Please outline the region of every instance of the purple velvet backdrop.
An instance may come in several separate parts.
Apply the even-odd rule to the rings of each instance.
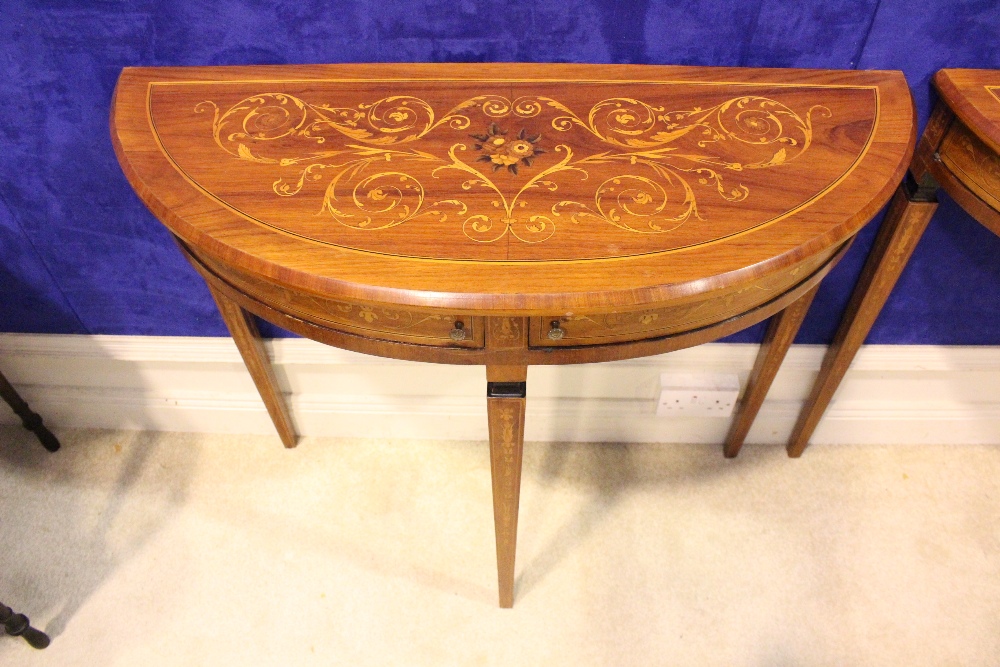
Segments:
[[[119,170],[108,138],[108,105],[117,76],[123,66],[408,61],[452,61],[619,62],[796,67],[902,69],[910,81],[923,126],[932,104],[929,78],[940,67],[1000,67],[1000,13],[994,0],[917,3],[900,0],[810,0],[792,3],[769,0],[635,0],[567,0],[529,3],[518,0],[248,1],[227,0],[71,1],[30,2],[3,0],[0,33],[0,331],[109,334],[224,335],[225,331],[204,285],[179,254],[163,228],[139,202]],[[1000,344],[1000,240],[945,200],[868,341],[880,343]],[[829,341],[875,231],[874,222],[824,285],[797,340],[816,344]],[[760,326],[729,339],[756,340]]]

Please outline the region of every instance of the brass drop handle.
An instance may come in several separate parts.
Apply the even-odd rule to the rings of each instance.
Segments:
[[[454,327],[449,334],[451,339],[455,341],[461,341],[466,339],[467,334],[464,328],[464,322],[456,320],[454,323]]]
[[[548,338],[552,340],[558,340],[562,339],[565,335],[565,330],[560,327],[560,320],[552,320],[550,324],[551,328],[548,332]]]

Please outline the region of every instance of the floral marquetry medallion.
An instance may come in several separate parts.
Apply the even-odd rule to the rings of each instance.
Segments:
[[[284,81],[154,82],[148,88],[149,120],[159,145],[174,167],[207,196],[248,220],[311,242],[381,255],[436,259],[522,261],[599,259],[665,253],[708,244],[770,225],[812,207],[852,172],[868,151],[877,126],[879,96],[876,86],[647,82],[629,84],[581,80],[555,86],[537,81],[483,80]]]

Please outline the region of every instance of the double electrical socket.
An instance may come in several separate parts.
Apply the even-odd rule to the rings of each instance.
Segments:
[[[727,417],[731,415],[739,395],[740,388],[738,375],[734,374],[702,373],[662,373],[660,381],[661,390],[656,412],[657,416],[690,417]]]

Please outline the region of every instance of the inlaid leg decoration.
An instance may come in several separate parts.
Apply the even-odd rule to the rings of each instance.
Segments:
[[[261,337],[252,315],[239,306],[209,284],[209,288],[216,302],[220,312],[239,350],[282,441],[286,448],[293,448],[297,443],[297,438],[287,405],[278,385]]]
[[[44,633],[30,626],[30,620],[24,614],[15,614],[12,609],[0,603],[0,624],[2,624],[6,634],[13,636],[22,636],[33,648],[40,649],[44,649],[49,645],[50,641],[49,637]]]
[[[59,450],[60,444],[56,437],[44,426],[41,416],[33,412],[4,376],[0,372],[0,396],[7,402],[22,421],[24,428],[34,433],[47,451],[52,452]]]
[[[738,454],[788,350],[793,342],[818,289],[818,284],[782,311],[772,317],[757,356],[743,397],[736,407],[735,415],[724,445],[724,456],[731,459]]]
[[[526,366],[507,367],[487,366],[487,399],[493,496],[499,588],[499,605],[504,608],[511,608],[513,604],[514,572],[518,514],[523,449],[526,385]]]
[[[816,381],[794,428],[786,450],[791,458],[801,456],[853,359],[865,339],[937,207],[935,195],[936,183],[918,187],[911,177],[898,188],[880,229],[833,341],[826,354]]]

